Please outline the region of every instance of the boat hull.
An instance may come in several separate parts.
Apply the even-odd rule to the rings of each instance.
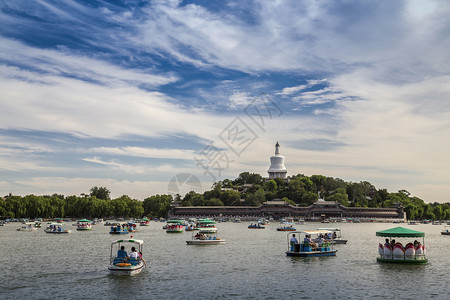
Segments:
[[[387,259],[379,257],[377,259],[378,262],[389,263],[408,264],[425,264],[429,261],[425,258],[421,259],[410,260],[388,259]]]
[[[225,240],[193,240],[185,242],[189,245],[210,245],[221,244],[225,244]]]
[[[144,263],[141,262],[140,264],[136,265],[121,267],[113,265],[110,265],[108,268],[110,272],[110,275],[129,276],[135,275],[140,273],[144,268]]]
[[[72,232],[70,230],[64,231],[57,231],[43,230],[47,233],[52,234],[68,234]]]
[[[450,232],[441,232],[441,235],[450,235]]]
[[[296,231],[296,229],[289,229],[281,228],[277,228],[277,231]]]
[[[307,257],[311,257],[328,256],[336,256],[336,254],[337,250],[332,250],[328,251],[316,251],[304,252],[288,251],[286,252],[287,256]]]
[[[332,243],[337,244],[346,244],[347,242],[347,240],[332,240]]]

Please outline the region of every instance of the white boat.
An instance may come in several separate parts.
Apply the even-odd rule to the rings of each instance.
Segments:
[[[92,222],[90,220],[84,219],[82,219],[77,221],[77,229],[78,231],[82,231],[91,230],[92,228]]]
[[[33,223],[29,222],[30,223],[25,223],[19,228],[17,228],[17,231],[25,231],[29,232],[38,230],[38,228],[33,225],[35,225],[34,221]]]
[[[329,231],[327,238],[333,243],[336,244],[346,244],[347,242],[348,241],[342,238],[342,233],[340,228],[319,228],[316,230],[325,230]]]
[[[376,232],[376,236],[386,237],[385,244],[379,243],[378,248],[379,256],[376,261],[381,262],[407,264],[426,264],[428,261],[425,255],[425,233],[423,232],[417,231],[402,227],[397,227],[386,230]],[[405,246],[400,242],[396,242],[394,238],[404,238],[408,239]],[[416,240],[412,243],[411,238],[422,237],[422,243]]]
[[[217,232],[210,232],[207,228],[207,230],[200,229],[200,230],[193,233],[192,238],[191,240],[185,242],[189,245],[206,245],[223,244],[225,243],[225,239],[221,239],[217,236]]]
[[[203,232],[212,234],[217,232],[216,223],[215,221],[208,218],[204,219],[198,219],[197,221],[196,228],[194,229],[203,231]]]
[[[166,233],[182,233],[184,232],[184,228],[183,221],[179,220],[168,220],[166,226],[165,225]]]
[[[144,218],[139,221],[140,226],[150,226],[150,220],[148,218]]]
[[[57,234],[66,234],[71,233],[71,230],[67,230],[65,227],[65,223],[50,223],[46,229],[44,230],[46,233]]]
[[[125,275],[129,276],[138,274],[146,267],[146,263],[142,257],[134,258],[125,257],[120,255],[119,251],[121,248],[121,246],[125,246],[127,244],[139,248],[135,250],[142,255],[142,253],[144,241],[135,239],[125,239],[123,240],[118,240],[111,243],[110,264],[108,268],[111,275]]]

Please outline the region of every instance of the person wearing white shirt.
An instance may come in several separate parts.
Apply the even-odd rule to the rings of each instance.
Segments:
[[[129,253],[128,257],[129,255],[129,258],[133,258],[137,259],[139,257],[139,253],[136,251],[135,247],[132,247],[131,250],[133,250]]]

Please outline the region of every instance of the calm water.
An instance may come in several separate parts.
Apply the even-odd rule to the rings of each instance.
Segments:
[[[248,223],[217,223],[219,235],[227,240],[225,245],[199,246],[189,246],[184,242],[191,237],[191,233],[168,234],[162,229],[163,223],[152,222],[150,227],[137,226],[140,231],[133,234],[135,238],[144,240],[144,256],[149,268],[135,277],[116,277],[108,275],[107,267],[109,262],[110,242],[119,238],[109,234],[109,226],[95,225],[92,231],[76,231],[76,227],[68,224],[67,228],[72,229],[72,233],[67,235],[46,234],[42,228],[35,232],[18,232],[19,223],[11,223],[0,228],[0,263],[3,267],[0,285],[0,299],[81,299],[146,299],[150,298],[173,299],[243,298],[248,299],[354,299],[369,298],[448,299],[450,294],[448,273],[450,269],[449,251],[450,247],[450,236],[440,236],[443,226],[430,225],[404,226],[416,230],[425,231],[428,265],[416,266],[381,264],[376,262],[378,243],[384,240],[374,235],[376,231],[394,227],[399,224],[368,223],[352,224],[339,224],[345,238],[349,240],[348,245],[336,245],[337,257],[309,258],[286,257],[287,243],[286,233],[276,231],[277,223],[273,223],[262,230],[247,230]],[[315,223],[297,226],[297,230],[315,229],[325,224]]]

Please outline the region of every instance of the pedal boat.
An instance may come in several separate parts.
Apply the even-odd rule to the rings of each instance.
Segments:
[[[195,231],[192,236],[192,239],[185,242],[189,245],[207,245],[224,244],[226,240],[222,239],[221,239],[217,236],[217,232],[212,233],[211,234],[209,230],[198,230],[200,231]]]
[[[265,229],[264,225],[263,227],[261,223],[253,224],[253,223],[249,225],[248,228],[251,229]]]
[[[423,232],[417,231],[402,227],[397,227],[386,230],[376,232],[376,236],[385,237],[389,239],[389,244],[383,244],[379,243],[378,250],[380,256],[376,258],[378,262],[407,264],[426,264],[428,261],[425,255],[425,245],[424,241],[425,233]],[[404,248],[401,243],[395,243],[393,247],[391,246],[392,238],[419,238],[422,237],[422,244],[416,241],[407,243]]]
[[[179,220],[168,220],[166,226],[166,233],[182,233],[184,232],[184,228],[183,221]]]
[[[337,249],[336,251],[333,247],[333,244],[329,241],[324,240],[323,242],[319,243],[313,243],[304,241],[308,234],[313,240],[317,238],[320,234],[325,235],[331,231],[325,230],[313,230],[311,231],[306,231],[298,232],[300,231],[290,232],[287,234],[288,250],[286,253],[287,256],[308,257],[329,256],[336,256]],[[300,242],[296,243],[290,240],[295,233],[298,238]]]
[[[144,242],[142,240],[132,239],[125,239],[123,240],[118,240],[111,243],[110,264],[108,268],[110,272],[110,275],[123,275],[130,276],[138,274],[143,270],[146,265],[144,260],[140,257],[136,259],[132,258],[119,258],[115,256],[123,244],[127,243],[134,244],[138,253],[142,253],[143,245]]]
[[[82,219],[77,221],[77,230],[80,231],[84,231],[91,230],[92,228],[92,222],[90,220],[84,219]]]
[[[201,219],[197,220],[196,228],[194,229],[203,231],[204,233],[208,233],[212,234],[217,232],[216,223],[215,221],[208,218],[204,219]]]
[[[114,223],[111,225],[110,232],[108,233],[113,234],[128,234],[128,227],[123,225],[125,224],[123,223]]]
[[[55,234],[66,234],[71,233],[71,230],[66,229],[65,227],[65,223],[50,223],[46,229],[44,230],[46,233]]]
[[[293,223],[289,222],[282,222],[281,224],[280,222],[280,227],[277,228],[277,231],[296,231],[296,229],[293,225]]]
[[[334,244],[346,244],[348,240],[343,239],[342,237],[342,233],[340,228],[318,228],[318,230],[327,230],[331,232],[331,242]],[[336,237],[333,237],[334,236]]]
[[[142,226],[150,226],[150,220],[148,218],[145,218],[141,219],[139,223],[141,227]]]
[[[29,223],[25,223],[19,228],[17,228],[17,231],[24,231],[29,232],[39,230],[37,229],[39,228],[35,227],[35,223],[27,222]]]
[[[450,227],[449,225],[445,225],[443,230],[441,231],[441,235],[450,235]]]

